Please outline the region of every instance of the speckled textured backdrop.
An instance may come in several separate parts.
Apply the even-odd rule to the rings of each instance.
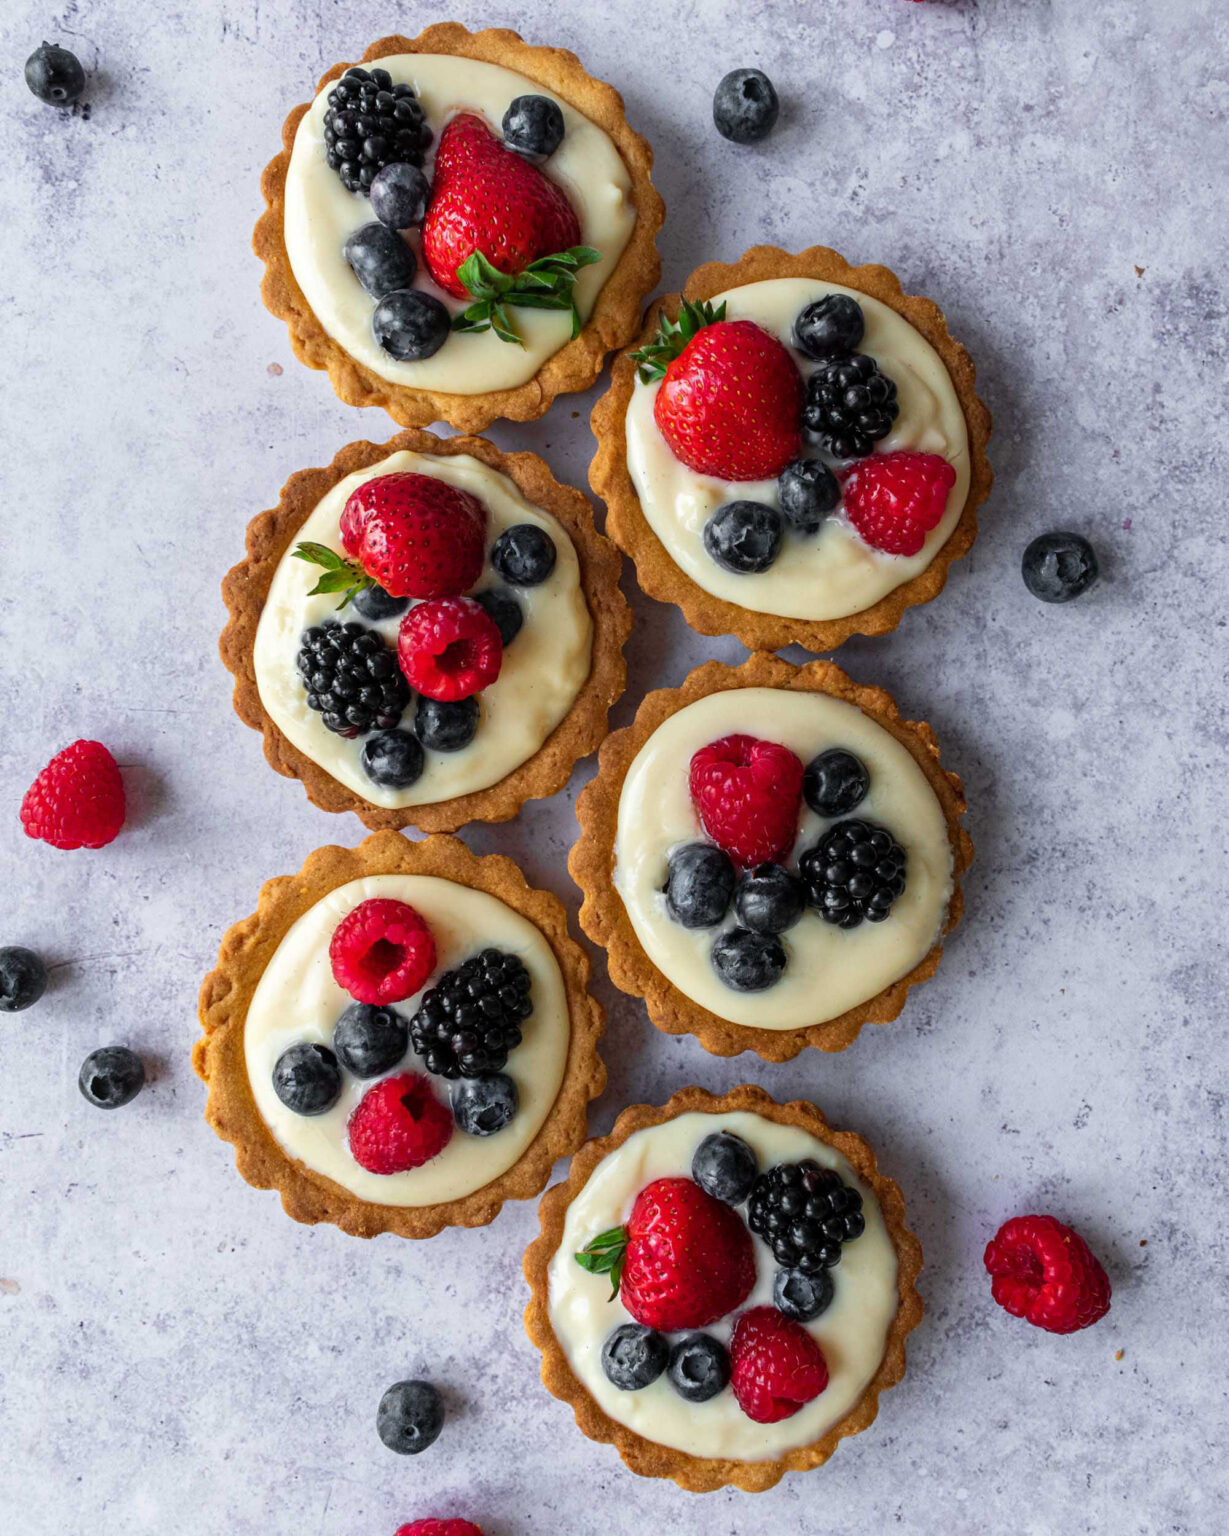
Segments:
[[[611,1086],[591,1117],[602,1132],[626,1102],[753,1079],[779,1096],[806,1095],[874,1141],[924,1243],[927,1317],[878,1422],[819,1471],[763,1495],[691,1496],[632,1476],[537,1385],[537,1357],[522,1333],[520,1256],[537,1225],[531,1205],[421,1247],[299,1227],[243,1182],[202,1118],[203,1090],[189,1067],[197,986],[228,923],[252,909],[259,884],[328,840],[357,841],[359,824],[320,813],[264,766],[257,738],[235,720],[217,651],[220,576],[241,553],[244,525],[291,473],[390,423],[339,404],[262,308],[248,238],[283,117],[333,61],[450,13],[379,5],[70,3],[61,13],[13,0],[1,20],[0,314],[6,368],[0,778],[1,941],[35,945],[57,964],[43,1004],[0,1024],[0,1522],[20,1535],[389,1536],[402,1520],[447,1511],[480,1519],[490,1536],[633,1536],[639,1532],[955,1536],[1225,1531],[1225,962],[1226,668],[1224,165],[1229,88],[1221,10],[1209,0],[881,0],[455,5],[452,16],[568,46],[626,94],[630,118],[653,142],[666,203],[665,284],[764,239],[795,248],[820,239],[936,298],[978,362],[998,480],[978,544],[937,604],[910,613],[895,636],[846,645],[839,661],[933,724],[968,789],[976,855],[966,919],[936,980],[843,1055],[769,1067],[663,1038],[603,979]],[[1040,1206],[1078,1223],[1112,1272],[1115,1305],[1106,1322],[1070,1339],[1036,1333],[991,1305],[980,1250],[1005,1216]],[[132,825],[106,852],[66,854],[26,842],[15,819],[19,794],[52,751],[83,734],[110,742],[127,773]],[[738,643],[694,638],[676,614],[636,596],[623,723],[648,687],[676,683],[702,657],[742,658]],[[1065,611],[1034,603],[1017,574],[1026,539],[1056,524],[1091,534],[1107,572],[1100,590]],[[566,797],[465,837],[478,851],[504,850],[576,908],[565,863],[581,766]],[[445,1383],[453,1417],[432,1452],[403,1461],[376,1439],[374,1405],[388,1382],[418,1372]],[[728,147],[710,127],[710,92],[733,63],[766,67],[786,101],[781,129],[759,149]],[[44,35],[71,43],[92,68],[89,118],[44,109],[24,90],[20,64]],[[152,1089],[109,1117],[78,1097],[75,1071],[88,1049],[128,1041],[155,1065]],[[491,430],[499,445],[544,452],[562,478],[585,482],[590,398],[574,398],[536,426]]]

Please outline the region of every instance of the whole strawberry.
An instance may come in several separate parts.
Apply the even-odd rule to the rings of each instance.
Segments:
[[[124,784],[115,759],[105,746],[96,741],[78,740],[52,758],[25,794],[19,813],[26,835],[61,849],[100,848],[115,840],[124,822],[126,810]]]
[[[926,536],[943,518],[949,493],[956,480],[956,470],[946,459],[934,454],[902,451],[872,455],[857,462],[843,479],[843,505],[851,523],[865,542],[887,553],[911,556],[921,551]]]
[[[662,1331],[704,1328],[741,1306],[755,1284],[756,1272],[752,1238],[735,1209],[709,1195],[689,1178],[671,1177],[656,1180],[639,1192],[626,1226],[615,1228],[600,1235],[575,1257],[589,1273],[609,1274],[624,1307],[638,1323]]]
[[[826,1390],[829,1372],[822,1350],[806,1329],[771,1306],[758,1306],[744,1313],[736,1322],[730,1345],[731,1385],[741,1410],[756,1423],[774,1423],[790,1417]]]
[[[485,547],[486,508],[478,498],[438,478],[410,472],[383,475],[362,485],[348,498],[341,522],[343,545],[373,579],[392,596],[420,599],[454,596],[472,586],[482,572]]]
[[[738,733],[709,744],[692,755],[689,771],[689,786],[692,800],[705,832],[737,863],[747,868],[762,862],[779,862],[791,849],[796,836],[804,770],[800,759],[786,747]]]
[[[1112,1286],[1105,1271],[1079,1234],[1050,1215],[1027,1215],[1008,1220],[988,1244],[984,1256],[985,1269],[991,1275],[994,1300],[1008,1312],[1052,1333],[1069,1333],[1091,1326],[1109,1311]]]

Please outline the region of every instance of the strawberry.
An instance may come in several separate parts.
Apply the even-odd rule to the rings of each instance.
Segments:
[[[731,1385],[742,1412],[757,1423],[775,1423],[792,1416],[827,1389],[829,1371],[822,1350],[805,1328],[770,1306],[757,1306],[744,1313],[736,1322],[730,1345]]]
[[[804,769],[799,757],[783,746],[738,733],[701,747],[692,757],[689,772],[689,791],[705,832],[737,863],[747,868],[762,862],[779,862],[789,853],[796,836]]]
[[[943,519],[949,493],[956,480],[955,468],[939,455],[907,451],[874,454],[857,462],[843,478],[843,502],[847,517],[865,543],[888,553],[910,556],[921,551],[926,535]]]
[[[609,1275],[625,1309],[641,1325],[664,1331],[704,1328],[741,1306],[755,1284],[756,1270],[751,1235],[735,1209],[711,1196],[689,1178],[669,1177],[654,1181],[639,1192],[626,1226],[601,1233],[575,1258],[590,1273]]]

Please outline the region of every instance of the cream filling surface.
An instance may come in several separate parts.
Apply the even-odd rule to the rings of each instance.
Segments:
[[[354,616],[349,609],[337,612],[337,594],[308,596],[321,571],[287,552],[275,572],[256,632],[254,662],[258,690],[266,711],[290,742],[346,787],[369,802],[390,808],[427,804],[487,788],[508,775],[534,754],[571,708],[591,669],[592,624],[581,586],[579,562],[568,534],[551,514],[529,504],[512,480],[471,456],[430,457],[404,450],[340,481],[321,500],[294,540],[319,542],[341,552],[339,521],[348,498],[359,485],[389,473],[410,472],[432,475],[476,495],[487,507],[487,555],[502,531],[516,523],[534,523],[550,532],[558,554],[551,576],[537,587],[512,589],[525,612],[523,627],[504,652],[499,679],[479,695],[479,725],[471,745],[455,753],[427,752],[422,776],[409,788],[397,790],[374,785],[362,769],[359,755],[366,736],[347,740],[328,730],[319,714],[309,708],[295,660],[303,630],[334,616],[344,623]],[[395,648],[401,617],[371,625]],[[488,562],[473,591],[500,584]],[[414,701],[402,716],[401,729],[411,729]]]
[[[534,376],[546,360],[569,341],[571,321],[566,313],[516,308],[512,315],[524,348],[500,341],[493,332],[452,335],[433,357],[417,362],[396,362],[377,344],[370,326],[375,303],[358,282],[342,254],[346,237],[373,218],[368,197],[347,191],[326,161],[323,130],[331,84],[318,95],[297,129],[285,186],[284,234],[292,271],[314,314],[330,337],[376,375],[396,385],[460,394],[476,394],[516,387]],[[602,261],[580,271],[574,292],[582,318],[587,319],[629,239],[636,218],[627,168],[608,135],[564,100],[516,72],[481,61],[444,55],[404,54],[382,58],[368,67],[384,67],[396,82],[412,85],[435,136],[424,170],[430,178],[435,149],[447,120],[460,111],[478,111],[498,135],[503,115],[514,98],[523,94],[548,95],[562,109],[566,132],[560,148],[545,163],[544,172],[562,187],[578,216],[582,242],[601,251]],[[422,259],[417,230],[409,236],[420,266],[414,284],[442,299],[454,314],[466,306],[432,284]]]
[[[637,377],[626,417],[628,468],[646,518],[676,564],[701,587],[716,597],[754,611],[808,620],[832,619],[860,612],[925,570],[956,527],[968,493],[971,470],[964,414],[944,363],[929,342],[905,319],[883,303],[857,291],[813,279],[775,279],[744,285],[717,296],[712,303],[727,302],[727,318],[753,320],[787,345],[805,378],[818,366],[792,346],[792,326],[799,311],[823,294],[848,293],[861,305],[867,326],[861,347],[897,385],[900,411],[890,435],[875,446],[880,453],[908,449],[941,455],[955,467],[957,476],[943,517],[916,556],[887,555],[863,542],[839,507],[812,536],[787,530],[779,557],[765,573],[739,575],[720,567],[703,548],[703,528],[713,511],[730,500],[746,499],[778,506],[776,482],[728,482],[695,473],[672,455],[652,416],[659,382],[644,384]]]
[[[776,1124],[750,1112],[716,1115],[690,1113],[636,1133],[600,1163],[567,1211],[562,1244],[548,1265],[549,1309],[552,1327],[576,1375],[608,1416],[651,1441],[700,1457],[761,1461],[817,1440],[855,1406],[878,1370],[897,1305],[897,1257],[871,1188],[858,1179],[844,1157],[799,1127]],[[833,1269],[834,1297],[827,1311],[806,1327],[824,1352],[830,1380],[824,1393],[793,1416],[774,1424],[758,1424],[743,1414],[730,1388],[703,1405],[684,1402],[664,1376],[638,1392],[619,1391],[605,1376],[599,1356],[607,1335],[630,1318],[619,1299],[610,1301],[610,1279],[584,1272],[573,1258],[594,1236],[627,1220],[638,1191],[658,1177],[690,1175],[692,1157],[701,1140],[721,1128],[739,1135],[756,1151],[762,1171],[778,1163],[811,1158],[834,1169],[863,1195],[866,1229],[858,1239],[844,1245],[840,1264]],[[745,1307],[771,1303],[775,1263],[768,1247],[753,1235],[758,1281]],[[733,1317],[705,1330],[729,1345]]]
[[[490,894],[438,877],[385,875],[364,877],[334,889],[294,923],[275,951],[253,995],[244,1026],[245,1060],[257,1108],[283,1151],[367,1202],[400,1206],[424,1206],[457,1199],[480,1189],[508,1170],[530,1146],[553,1106],[563,1078],[571,1033],[563,976],[548,944],[535,925]],[[506,1128],[490,1137],[473,1137],[456,1128],[442,1153],[418,1169],[390,1175],[371,1174],[354,1160],[348,1148],[346,1122],[363,1096],[380,1078],[359,1081],[346,1071],[339,1103],[323,1115],[302,1116],[285,1107],[274,1092],[271,1074],[285,1049],[301,1041],[331,1044],[334,1026],[353,999],[333,978],[328,949],[336,925],[363,900],[387,897],[408,903],[428,922],[437,948],[437,967],[428,985],[488,945],[517,955],[531,973],[533,1012],[524,1025],[524,1041],[510,1056],[505,1071],[518,1086],[520,1111]],[[402,1062],[383,1076],[426,1071],[411,1046]],[[419,994],[393,1006],[409,1021],[417,1009]],[[442,1079],[428,1077],[438,1097],[447,1105],[449,1085]]]
[[[906,748],[856,707],[823,694],[748,687],[708,695],[672,715],[649,738],[629,768],[621,794],[616,834],[614,882],[637,936],[653,963],[686,995],[716,1015],[737,1024],[768,1030],[796,1029],[828,1020],[867,1000],[910,971],[930,950],[938,936],[952,891],[952,853],[943,810],[928,781]],[[782,744],[806,764],[822,750],[844,747],[863,760],[870,774],[870,792],[850,815],[883,825],[907,852],[907,884],[886,921],[844,930],[828,924],[810,907],[795,925],[780,936],[788,964],[777,983],[763,992],[743,993],[726,986],[710,962],[711,949],[718,934],[737,925],[733,904],[719,927],[688,930],[671,918],[663,894],[671,849],[705,837],[688,787],[689,764],[698,748],[738,732]],[[789,867],[834,822],[817,817],[802,800],[798,834]]]

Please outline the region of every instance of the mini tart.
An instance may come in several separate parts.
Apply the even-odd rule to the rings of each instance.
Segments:
[[[729,1057],[749,1049],[768,1061],[788,1061],[809,1045],[829,1052],[847,1048],[865,1023],[887,1023],[899,1016],[911,987],[935,974],[942,954],[942,941],[963,915],[960,879],[972,860],[972,841],[959,823],[967,805],[959,776],[940,767],[937,740],[928,724],[903,720],[893,699],[882,689],[858,686],[833,663],[817,660],[800,667],[759,652],[737,668],[710,661],[691,672],[679,688],[652,692],[644,699],[631,726],[609,735],[600,752],[598,773],[579,795],[576,811],[581,833],[569,856],[569,872],[584,894],[579,920],[587,936],[606,949],[611,979],[621,990],[644,999],[652,1022],[666,1034],[693,1034],[710,1053]],[[902,777],[921,796],[936,839],[946,838],[948,881],[942,889],[932,870],[929,897],[936,906],[933,943],[910,965],[876,991],[831,1016],[770,1028],[732,1020],[697,1001],[658,966],[636,930],[617,881],[617,850],[624,785],[647,743],[665,723],[697,703],[732,690],[778,690],[787,695],[818,695],[859,712],[846,717],[895,761],[889,794],[898,798]],[[706,960],[700,968],[710,991],[732,1010],[779,1018],[786,1012],[783,996],[774,989],[741,994],[719,986]],[[795,927],[781,936],[807,966],[802,930],[807,923],[838,944],[850,936],[828,928],[809,910]],[[667,772],[681,774],[685,794],[691,749],[671,744]],[[697,821],[647,856],[664,860],[668,847],[705,837]],[[732,721],[704,730],[706,740],[744,730],[735,705]],[[655,803],[667,807],[674,790],[661,776],[652,777]],[[819,740],[811,751],[851,744],[839,734]],[[791,1006],[808,1008],[815,991],[793,992]],[[887,828],[908,846],[912,827],[895,823]],[[663,900],[659,911],[648,917],[670,933]],[[876,925],[872,940],[891,930],[891,922]],[[814,987],[824,986],[822,966],[811,978]],[[717,929],[699,933],[706,945]],[[880,815],[872,808],[866,814],[877,823]],[[660,888],[653,876],[654,902]],[[811,835],[802,829],[798,844]]]
[[[795,642],[813,651],[832,650],[853,634],[880,635],[895,629],[907,607],[931,601],[943,589],[951,563],[969,550],[977,531],[977,510],[989,493],[994,477],[984,451],[991,429],[990,413],[975,393],[975,368],[965,349],[949,336],[942,312],[931,300],[904,293],[896,275],[878,264],[853,267],[829,247],[815,246],[794,255],[772,246],[749,249],[735,264],[707,263],[691,274],[681,296],[675,293],[651,305],[640,338],[614,361],[610,390],[595,405],[590,419],[598,448],[590,468],[590,486],[608,505],[607,532],[635,562],[640,584],[650,596],[678,605],[691,628],[705,635],[734,634],[750,649],[776,650]],[[697,303],[748,285],[782,279],[816,280],[862,294],[894,311],[933,348],[949,377],[967,432],[967,490],[959,516],[937,548],[933,534],[923,548],[929,563],[859,611],[823,618],[796,617],[757,610],[709,591],[677,563],[647,518],[629,466],[628,415],[638,379],[632,353],[655,337],[660,313],[676,319],[681,297]],[[706,491],[713,503],[743,495],[756,500],[756,484],[724,487],[721,496]],[[757,584],[775,575],[732,576],[713,565],[716,581]],[[707,488],[719,484],[679,467],[680,472]],[[870,557],[879,563],[907,559],[870,550]],[[941,531],[954,513],[951,502]],[[671,452],[657,434],[662,453]]]
[[[556,481],[543,461],[530,453],[504,454],[484,439],[469,437],[438,438],[428,432],[404,431],[381,446],[364,440],[343,447],[328,467],[298,471],[285,483],[278,506],[257,516],[247,528],[247,557],[227,574],[222,591],[231,617],[220,639],[221,657],[235,678],[234,708],[242,721],[263,734],[266,759],[279,774],[300,780],[313,803],[330,812],[353,811],[370,828],[452,831],[475,819],[496,822],[511,819],[528,799],[550,797],[565,785],[576,762],[594,750],[605,735],[608,710],[625,689],[626,671],[622,649],[631,627],[631,612],[618,587],[621,560],[615,547],[595,530],[590,505],[581,493]],[[567,711],[532,752],[502,777],[485,787],[435,800],[398,806],[381,805],[338,779],[310,754],[292,742],[262,700],[256,657],[258,629],[274,578],[321,501],[341,481],[404,452],[446,461],[463,455],[507,478],[531,509],[545,513],[565,532],[576,555],[578,589],[592,625],[589,670]],[[292,560],[309,585],[319,571]],[[293,672],[294,654],[286,656],[286,668]],[[343,622],[352,616],[349,609],[337,615]]]
[[[540,1203],[541,1234],[525,1253],[524,1269],[532,1294],[524,1319],[530,1340],[542,1351],[541,1379],[554,1396],[572,1406],[578,1427],[590,1439],[614,1445],[627,1466],[640,1476],[670,1478],[688,1492],[710,1492],[729,1485],[756,1493],[774,1487],[787,1472],[812,1470],[827,1461],[841,1439],[866,1429],[876,1418],[880,1393],[900,1382],[906,1367],[905,1337],[920,1323],[924,1309],[915,1284],[923,1262],[920,1244],[906,1226],[904,1202],[896,1182],[879,1173],[873,1151],[857,1133],[831,1130],[818,1108],[805,1101],[779,1105],[758,1087],[742,1086],[719,1098],[692,1086],[677,1093],[662,1107],[635,1105],[622,1112],[609,1136],[587,1142],[572,1160],[567,1181],[552,1188]],[[711,1127],[700,1123],[698,1139],[740,1115],[756,1117],[771,1138],[784,1126],[792,1138],[801,1133],[842,1158],[883,1220],[875,1230],[884,1254],[895,1255],[895,1304],[885,1330],[877,1365],[871,1360],[865,1385],[852,1384],[853,1403],[813,1440],[753,1459],[692,1454],[640,1434],[605,1411],[581,1377],[552,1316],[551,1273],[574,1234],[567,1231],[571,1208],[602,1164],[632,1139],[685,1116],[712,1117]],[[746,1305],[764,1302],[764,1266],[773,1269],[771,1253],[755,1238],[762,1279]],[[650,1176],[690,1174],[690,1153],[675,1166],[659,1159]],[[680,1415],[707,1413],[722,1403],[721,1397],[698,1407],[675,1398]],[[575,1266],[577,1286],[607,1288],[606,1277],[586,1275]],[[650,1393],[672,1393],[664,1377],[641,1392],[618,1395],[646,1399]],[[760,1427],[769,1441],[778,1430],[788,1439],[792,1419]],[[812,1325],[823,1348],[825,1325],[837,1310],[836,1303]],[[610,1304],[610,1328],[629,1319],[617,1302]],[[629,1211],[609,1212],[608,1226],[624,1219]],[[842,1266],[831,1272],[839,1288]],[[823,1394],[808,1409],[824,1404]],[[747,1121],[736,1128],[746,1134]]]
[[[312,103],[301,104],[290,113],[283,126],[283,150],[265,167],[261,186],[268,207],[256,226],[252,246],[266,267],[261,293],[269,312],[286,321],[294,352],[309,367],[327,370],[337,396],[351,405],[383,407],[400,426],[423,426],[442,420],[465,432],[478,432],[499,417],[525,422],[542,417],[558,394],[587,389],[597,378],[610,351],[624,345],[636,332],[642,304],[661,276],[655,240],[664,218],[664,203],[651,182],[652,150],[627,122],[622,98],[613,87],[590,76],[571,51],[527,45],[514,31],[493,28],[472,34],[456,22],[432,25],[413,40],[395,34],[376,41],[363,53],[363,65],[406,53],[468,59],[501,68],[551,94],[607,136],[626,174],[634,220],[618,259],[605,278],[579,335],[547,355],[532,376],[506,387],[466,393],[396,381],[386,375],[407,364],[378,369],[357,359],[320,323],[296,278],[286,236],[286,192],[296,134]],[[321,76],[317,96],[353,65],[340,62]],[[509,346],[488,337],[452,337],[438,357],[460,341]],[[437,140],[443,124],[431,123]]]
[[[596,1046],[604,1027],[604,1012],[587,990],[591,964],[568,933],[565,909],[554,896],[530,887],[514,863],[501,856],[476,857],[455,837],[431,837],[416,844],[386,831],[370,836],[354,850],[329,845],[312,852],[296,875],[271,879],[262,886],[256,912],[231,927],[222,940],[216,969],[205,978],[200,995],[200,1018],[205,1034],[193,1050],[194,1067],[209,1087],[205,1116],[220,1137],[234,1145],[239,1173],[255,1188],[278,1190],[287,1214],[305,1224],[328,1222],[357,1237],[389,1232],[411,1238],[431,1237],[447,1226],[481,1226],[493,1220],[505,1200],[531,1198],[544,1188],[555,1160],[574,1151],[584,1139],[588,1102],[602,1092],[607,1076]],[[528,940],[530,970],[547,977],[563,1015],[553,1023],[566,1033],[566,1041],[539,1039],[536,1066],[547,1060],[546,1047],[558,1051],[559,1087],[527,1146],[489,1181],[432,1203],[384,1203],[364,1197],[295,1156],[275,1136],[257,1101],[249,1069],[249,1050],[272,1060],[280,1045],[248,1037],[250,1016],[262,1027],[271,1007],[257,990],[292,930],[312,940],[299,925],[326,901],[323,965],[307,973],[288,1002],[273,998],[273,1027],[311,1035],[309,1012],[331,1020],[338,1002],[349,1003],[329,974],[327,946],[337,920],[370,894],[389,894],[388,877],[428,877],[439,900],[460,902],[461,921],[448,917],[439,930],[449,944],[467,939],[470,910],[495,912],[491,898],[503,906],[499,917]],[[492,1138],[468,1138],[458,1129],[435,1162],[388,1180],[413,1182],[464,1143],[463,1152],[493,1148],[518,1125],[514,1122]],[[347,1107],[342,1103],[323,1116],[293,1118],[332,1137]],[[526,1024],[526,1040],[510,1057],[508,1072],[533,1042],[535,1027],[542,1037],[551,1021],[535,1014]],[[380,1182],[346,1155],[351,1182]],[[425,1070],[411,1047],[394,1072]],[[523,1085],[521,1115],[533,1112]],[[408,1202],[416,1198],[411,1182],[400,1187]],[[431,1079],[446,1104],[447,1084]],[[420,909],[430,923],[432,894]],[[483,934],[474,933],[474,951],[483,948]],[[366,883],[356,890],[333,894],[357,881]],[[413,1012],[413,999],[397,1009]],[[466,1182],[463,1168],[453,1178]]]

